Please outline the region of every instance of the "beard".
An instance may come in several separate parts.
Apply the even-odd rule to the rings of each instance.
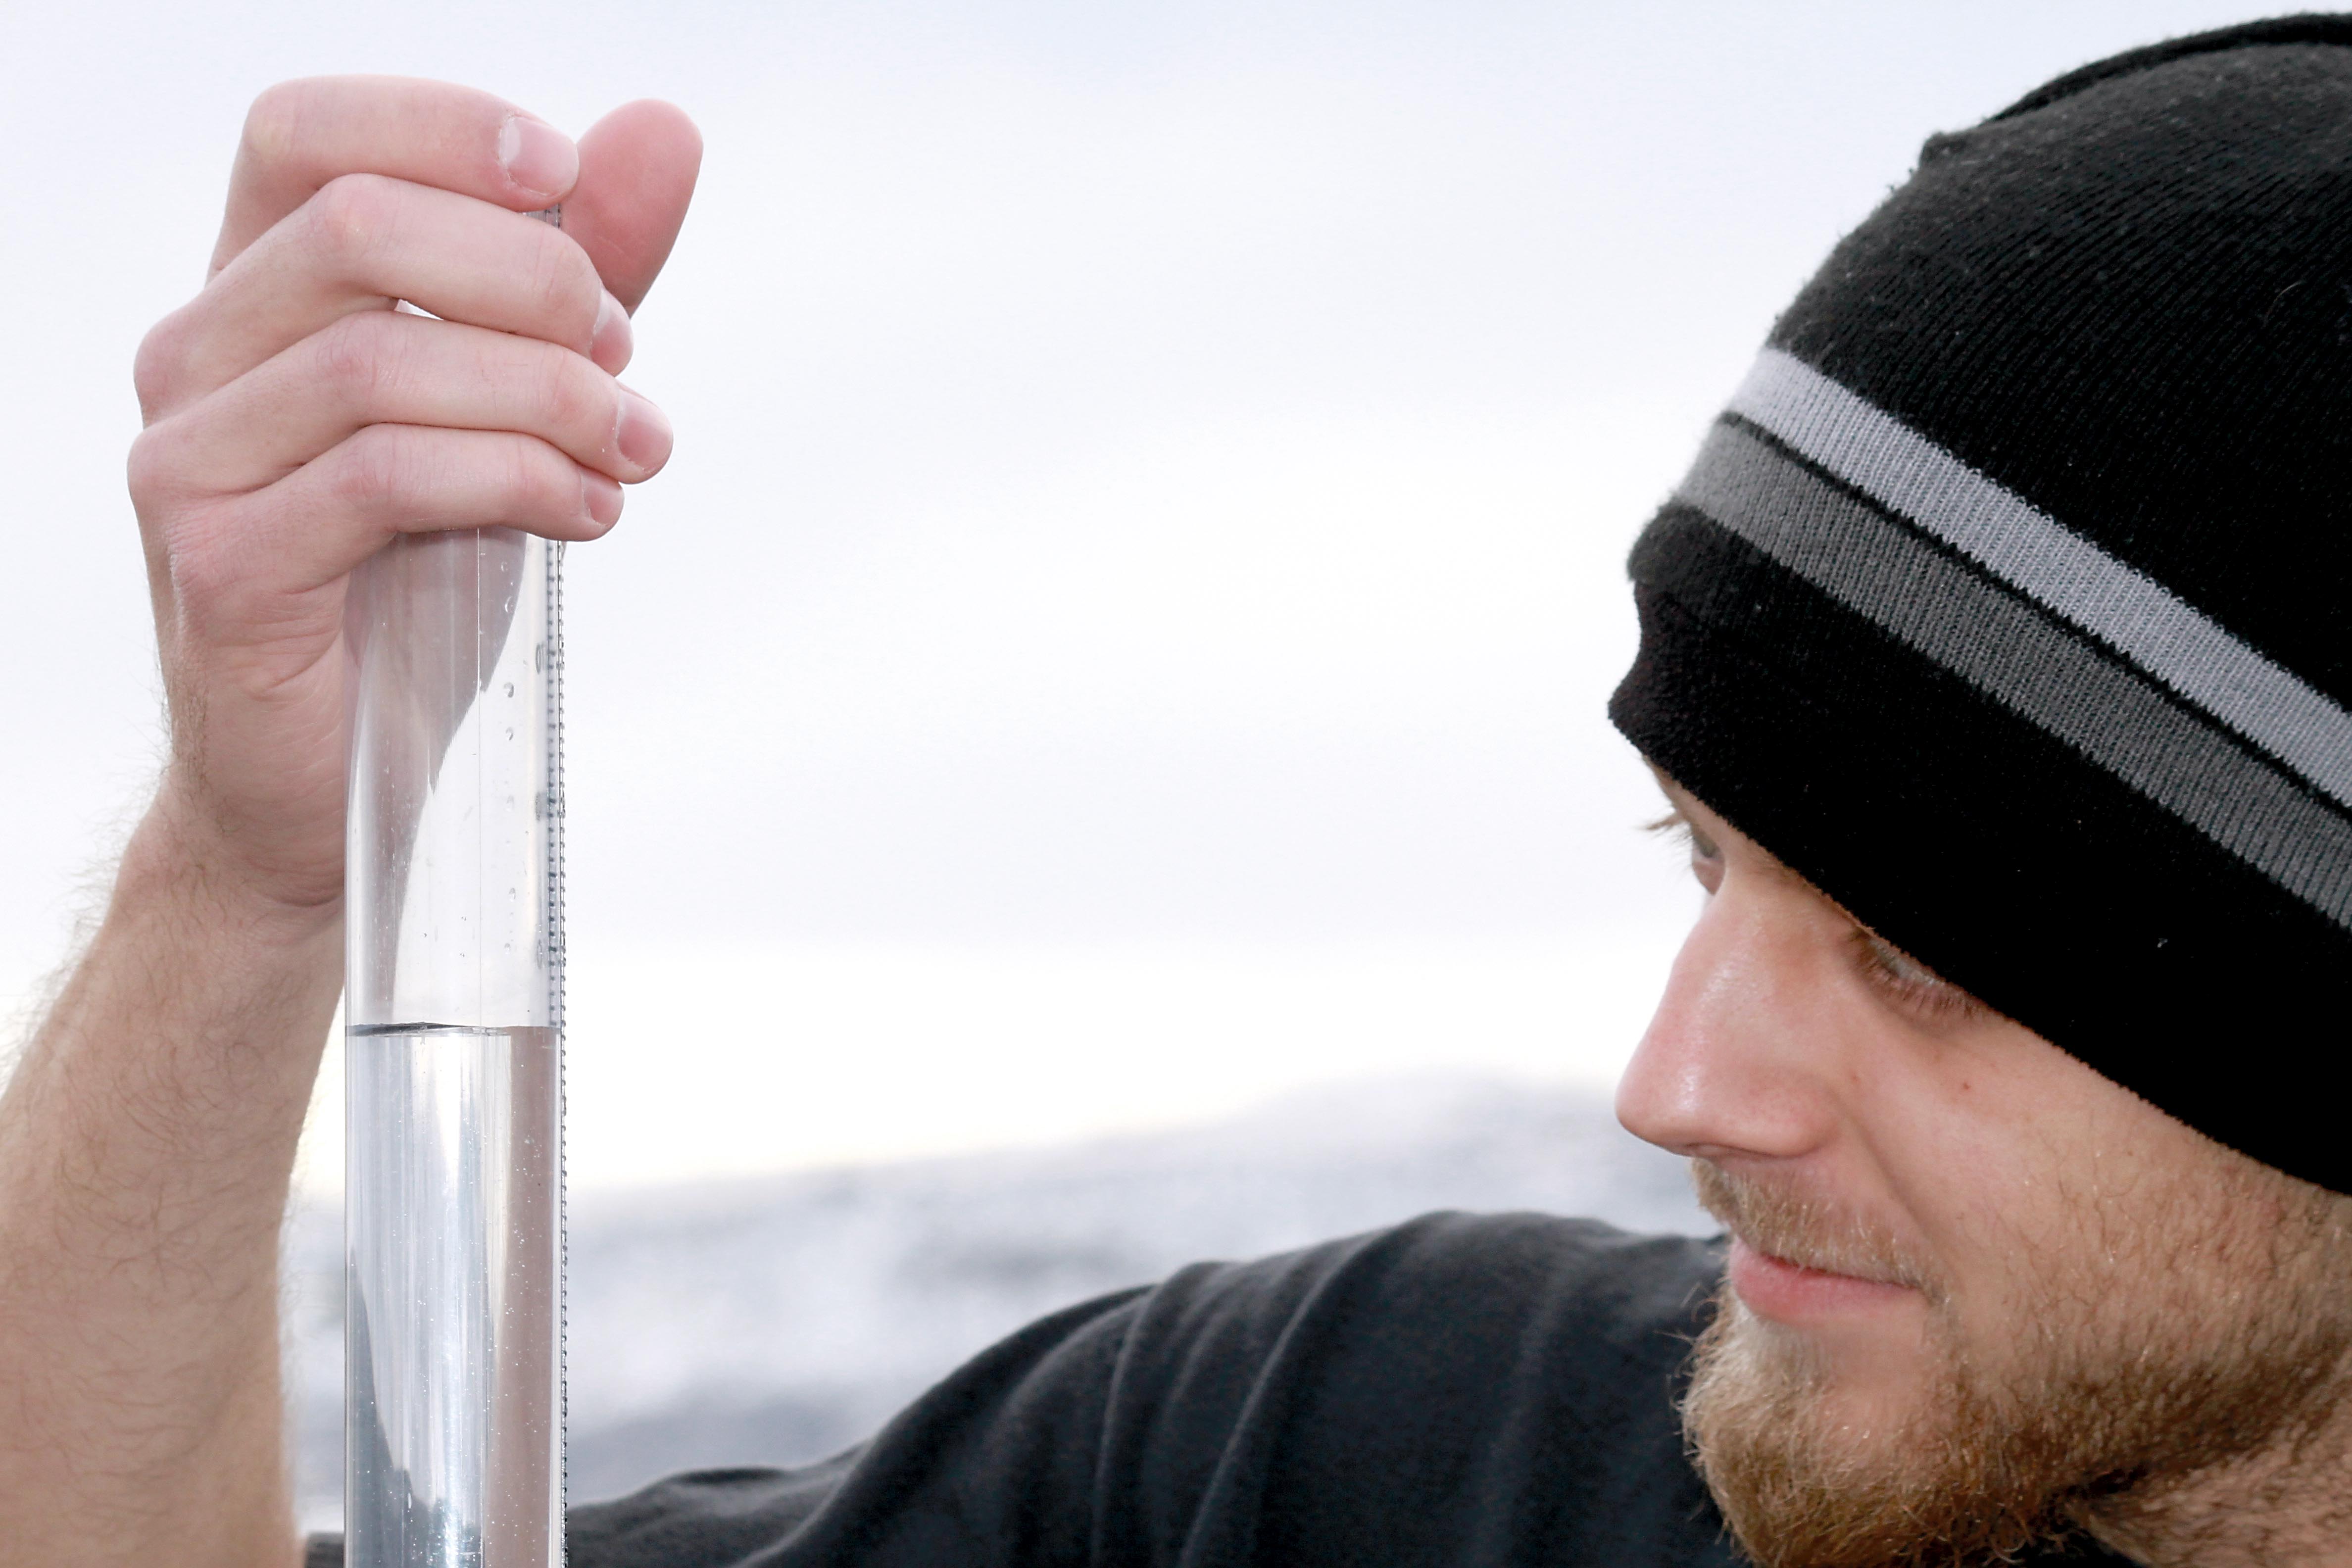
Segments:
[[[1756,1247],[1823,1267],[1912,1284],[1927,1301],[1927,1327],[1900,1414],[1863,1426],[1835,1415],[1836,1367],[1801,1331],[1758,1319],[1726,1285],[1694,1352],[1683,1414],[1686,1441],[1731,1532],[1761,1568],[1964,1568],[2001,1563],[2091,1533],[2116,1546],[2195,1547],[2202,1511],[2186,1500],[2200,1479],[2255,1466],[2273,1485],[2351,1390],[2344,1366],[2352,1346],[2352,1203],[2231,1155],[2227,1178],[2145,1206],[2150,1231],[2119,1246],[2117,1215],[2097,1215],[2076,1245],[2043,1258],[2018,1240],[2015,1307],[1992,1344],[1963,1321],[1932,1268],[1865,1227],[1786,1193],[1694,1163],[1702,1205]]]

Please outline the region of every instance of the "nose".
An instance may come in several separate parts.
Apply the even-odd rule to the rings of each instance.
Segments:
[[[1801,1158],[1829,1142],[1838,1122],[1832,1085],[1834,1021],[1824,1015],[1813,960],[1819,934],[1778,889],[1740,887],[1736,877],[1711,899],[1678,955],[1659,1006],[1618,1088],[1615,1110],[1622,1124],[1643,1140],[1684,1156],[1717,1161]]]

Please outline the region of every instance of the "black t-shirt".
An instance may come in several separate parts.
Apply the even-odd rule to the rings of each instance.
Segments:
[[[1728,1567],[1740,1562],[1685,1453],[1674,1408],[1681,1369],[1721,1272],[1720,1245],[1684,1237],[1629,1236],[1595,1222],[1537,1215],[1437,1214],[1396,1227],[1252,1263],[1194,1265],[1157,1286],[1107,1296],[1043,1319],[971,1361],[859,1447],[807,1468],[702,1470],[569,1513],[569,1562],[577,1568],[1342,1568]],[[339,1542],[313,1542],[312,1568],[341,1564]]]

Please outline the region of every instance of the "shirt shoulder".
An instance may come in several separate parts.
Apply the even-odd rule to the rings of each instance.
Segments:
[[[1719,1249],[1687,1237],[1631,1236],[1595,1222],[1535,1215],[1440,1215],[1282,1258],[1185,1270],[1135,1304],[1137,1321],[1106,1434],[1106,1472],[1129,1478],[1142,1506],[1107,1511],[1097,1530],[1098,1563],[1315,1564],[1727,1563],[1713,1508],[1685,1455],[1675,1407],[1678,1377],[1721,1273]]]

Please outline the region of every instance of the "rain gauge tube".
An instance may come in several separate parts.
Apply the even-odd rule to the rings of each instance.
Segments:
[[[353,574],[346,614],[352,700],[348,814],[345,1560],[353,1568],[553,1568],[563,1561],[562,1165],[560,544],[498,528],[401,537]]]

